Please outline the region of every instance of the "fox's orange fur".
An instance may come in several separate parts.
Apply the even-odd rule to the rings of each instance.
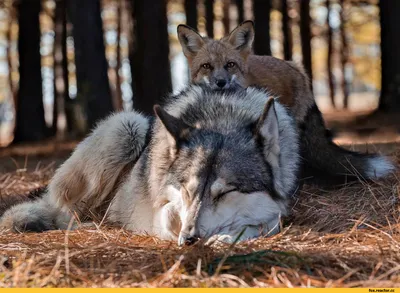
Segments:
[[[178,28],[178,36],[183,48],[184,53],[188,60],[191,71],[191,77],[194,82],[206,82],[218,89],[217,81],[226,80],[225,88],[230,87],[232,82],[244,87],[251,86],[256,86],[266,88],[274,95],[280,98],[280,102],[292,109],[292,111],[298,122],[303,121],[308,109],[315,104],[311,90],[309,81],[302,67],[292,62],[279,59],[269,56],[259,56],[252,54],[251,48],[254,38],[254,27],[252,21],[246,21],[240,25],[227,36],[220,40],[214,40],[202,37],[192,29],[181,24]]]

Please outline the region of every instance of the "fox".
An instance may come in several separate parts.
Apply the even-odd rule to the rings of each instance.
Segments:
[[[179,245],[191,245],[200,240],[208,242],[221,241],[230,243],[278,233],[280,229],[280,219],[287,214],[289,201],[298,189],[298,174],[300,163],[300,142],[295,120],[286,107],[263,90],[249,87],[215,91],[204,85],[190,85],[187,89],[171,97],[162,105],[154,105],[154,116],[148,117],[134,111],[114,114],[102,121],[76,148],[70,157],[58,168],[45,193],[39,198],[10,207],[0,218],[0,230],[19,232],[38,232],[56,229],[75,229],[82,222],[96,219],[131,230],[136,234],[151,235],[166,240],[175,241]]]
[[[388,176],[397,168],[389,158],[376,154],[364,154],[347,150],[333,143],[331,132],[326,129],[322,115],[316,104],[309,79],[304,69],[294,62],[282,60],[271,56],[259,56],[253,54],[252,49],[254,38],[254,23],[246,20],[226,36],[219,40],[203,37],[193,29],[186,25],[181,24],[177,28],[178,38],[190,69],[190,75],[192,83],[202,83],[216,90],[223,90],[238,86],[246,88],[250,86],[264,88],[272,95],[278,98],[280,103],[288,107],[296,121],[300,134],[301,141],[302,173],[303,182],[313,183],[319,185],[333,185],[345,183],[352,180],[372,180]]]

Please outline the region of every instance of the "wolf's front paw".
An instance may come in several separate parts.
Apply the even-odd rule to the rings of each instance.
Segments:
[[[261,226],[247,226],[243,228],[240,232],[235,232],[224,234],[218,234],[214,235],[207,240],[206,244],[211,245],[219,242],[231,244],[235,242],[239,242],[253,239],[257,238],[261,236],[271,236],[276,234],[280,232],[279,226],[276,225],[270,229],[266,229],[264,226],[260,225]]]
[[[216,234],[218,235],[214,235],[207,240],[205,244],[207,245],[211,245],[219,243],[225,243],[229,244],[233,243],[235,239],[230,235],[226,234]]]

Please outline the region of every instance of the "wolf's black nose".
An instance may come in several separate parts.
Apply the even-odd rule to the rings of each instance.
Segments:
[[[180,246],[183,245],[189,246],[195,244],[199,239],[199,238],[195,236],[185,235],[181,235],[178,242]]]
[[[195,244],[197,242],[198,238],[193,236],[186,236],[188,237],[184,237],[184,245],[190,246],[191,245]]]
[[[223,88],[226,84],[226,80],[222,79],[220,79],[216,81],[216,85],[220,88]]]

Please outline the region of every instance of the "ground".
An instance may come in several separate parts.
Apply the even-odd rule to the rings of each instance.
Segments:
[[[295,286],[312,287],[400,287],[400,231],[399,220],[400,172],[388,179],[377,182],[358,182],[328,190],[307,186],[293,199],[290,217],[284,219],[282,233],[272,237],[231,245],[215,244],[209,247],[199,243],[191,247],[179,248],[175,242],[161,241],[152,237],[140,237],[121,229],[99,225],[95,228],[82,228],[76,231],[53,231],[42,233],[12,234],[0,231],[0,287],[61,287],[72,286],[79,287],[205,287],[291,287]],[[66,158],[74,144],[49,144],[45,146],[18,147],[0,151],[0,200],[15,195],[24,196],[47,184],[56,167]],[[400,162],[400,155],[392,152],[399,149],[397,144],[391,144],[385,151],[391,153],[395,161]]]

